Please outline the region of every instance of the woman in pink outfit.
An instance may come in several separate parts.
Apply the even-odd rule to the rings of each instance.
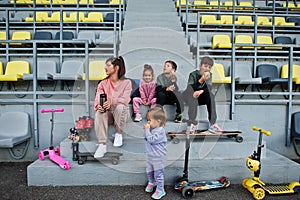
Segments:
[[[132,101],[133,103],[133,111],[135,116],[134,121],[136,122],[140,122],[142,119],[142,117],[140,113],[140,105],[144,105],[149,106],[152,108],[156,106],[156,102],[155,93],[156,84],[154,80],[154,72],[152,67],[150,66],[152,65],[145,64],[144,66],[143,77],[140,81],[139,87],[140,97],[134,97]]]
[[[107,142],[108,125],[113,123],[116,131],[114,142],[114,147],[119,147],[123,145],[122,131],[124,128],[129,117],[129,109],[128,105],[130,101],[130,96],[132,89],[131,81],[129,79],[125,79],[124,76],[126,72],[124,61],[122,57],[118,57],[116,58],[109,58],[106,62],[105,70],[108,77],[100,82],[98,85],[95,99],[94,103],[95,117],[95,130],[99,145],[94,155],[95,158],[99,158],[103,157],[107,150],[106,142]],[[106,94],[106,100],[101,107],[100,100],[100,94]]]

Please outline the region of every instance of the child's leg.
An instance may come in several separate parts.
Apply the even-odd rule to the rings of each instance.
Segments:
[[[156,102],[157,100],[158,99],[154,98],[150,101],[151,107],[152,108],[156,106]]]
[[[216,109],[215,100],[213,94],[206,92],[207,93],[203,93],[202,100],[203,100],[202,103],[205,104],[206,104],[207,109],[208,113],[208,117],[210,124],[211,125],[215,124],[215,123],[217,119]]]
[[[134,114],[136,114],[140,113],[140,105],[143,103],[141,98],[139,97],[134,97],[132,101],[133,103],[133,110]]]
[[[154,168],[154,176],[156,183],[157,186],[156,190],[159,191],[163,191],[164,189],[164,173],[165,163],[165,159],[160,159],[162,160],[155,160],[154,164],[153,162]]]
[[[163,92],[157,92],[156,96],[157,100],[156,103],[162,106],[166,104],[168,99],[167,95]]]
[[[147,159],[146,174],[147,172],[148,182],[151,183],[155,183],[154,173],[154,169],[152,164],[150,160]]]

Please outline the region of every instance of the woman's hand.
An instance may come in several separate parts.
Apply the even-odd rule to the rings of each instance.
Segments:
[[[111,106],[112,102],[111,98],[110,100],[109,98],[108,100],[104,102],[103,107],[100,105],[98,105],[98,110],[103,113],[104,112],[107,110],[109,110]]]

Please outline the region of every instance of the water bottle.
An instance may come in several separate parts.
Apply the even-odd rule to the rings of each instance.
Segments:
[[[107,101],[107,97],[105,93],[101,94],[100,95],[100,104],[102,108],[104,103],[105,102]],[[106,109],[104,109],[104,112],[106,112]]]

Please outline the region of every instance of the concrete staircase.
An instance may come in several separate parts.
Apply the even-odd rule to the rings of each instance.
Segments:
[[[180,25],[173,1],[169,0],[129,0],[125,17],[125,25],[121,40],[120,53],[125,59],[127,70],[127,77],[140,79],[142,67],[145,63],[151,64],[154,68],[156,76],[162,72],[164,62],[170,59],[175,61],[178,65],[179,87],[184,90],[188,75],[195,67],[186,39]],[[124,145],[120,148],[114,148],[111,142],[108,142],[108,150],[124,153],[118,165],[114,165],[109,161],[97,162],[87,162],[83,165],[78,165],[77,161],[72,161],[72,145],[70,140],[66,139],[61,142],[61,155],[71,163],[71,170],[65,170],[61,169],[47,158],[43,161],[37,160],[27,168],[28,185],[34,186],[51,185],[141,185],[147,182],[145,171],[146,162],[145,145],[142,126],[145,122],[145,116],[148,108],[142,107],[143,122],[137,123],[129,121],[124,132]],[[257,144],[257,135],[250,130],[245,130],[242,135],[244,142],[238,143],[232,138],[220,138],[216,137],[194,138],[191,144],[189,163],[189,174],[190,180],[217,179],[224,175],[229,177],[230,181],[235,184],[241,184],[244,177],[249,177],[250,172],[245,165],[246,157],[252,154]],[[267,149],[266,144],[263,153],[261,178],[266,182],[279,183],[297,181],[300,167],[294,162],[282,156]],[[182,175],[185,149],[185,138],[182,137],[177,145],[169,137],[168,142],[168,160],[166,168],[165,179],[166,184],[172,185],[177,177]],[[240,125],[233,121],[228,120],[229,104],[217,104],[218,122],[225,130],[240,130]],[[164,106],[170,120],[165,127],[167,131],[179,131],[187,129],[185,123],[173,123],[175,108],[171,106]],[[208,127],[206,107],[200,105],[198,113],[199,124],[196,129],[204,129]],[[80,141],[80,151],[86,151],[93,152],[96,147],[96,140],[92,131],[90,141]],[[109,126],[109,140],[113,141],[114,128]],[[187,115],[185,110],[184,117]]]

